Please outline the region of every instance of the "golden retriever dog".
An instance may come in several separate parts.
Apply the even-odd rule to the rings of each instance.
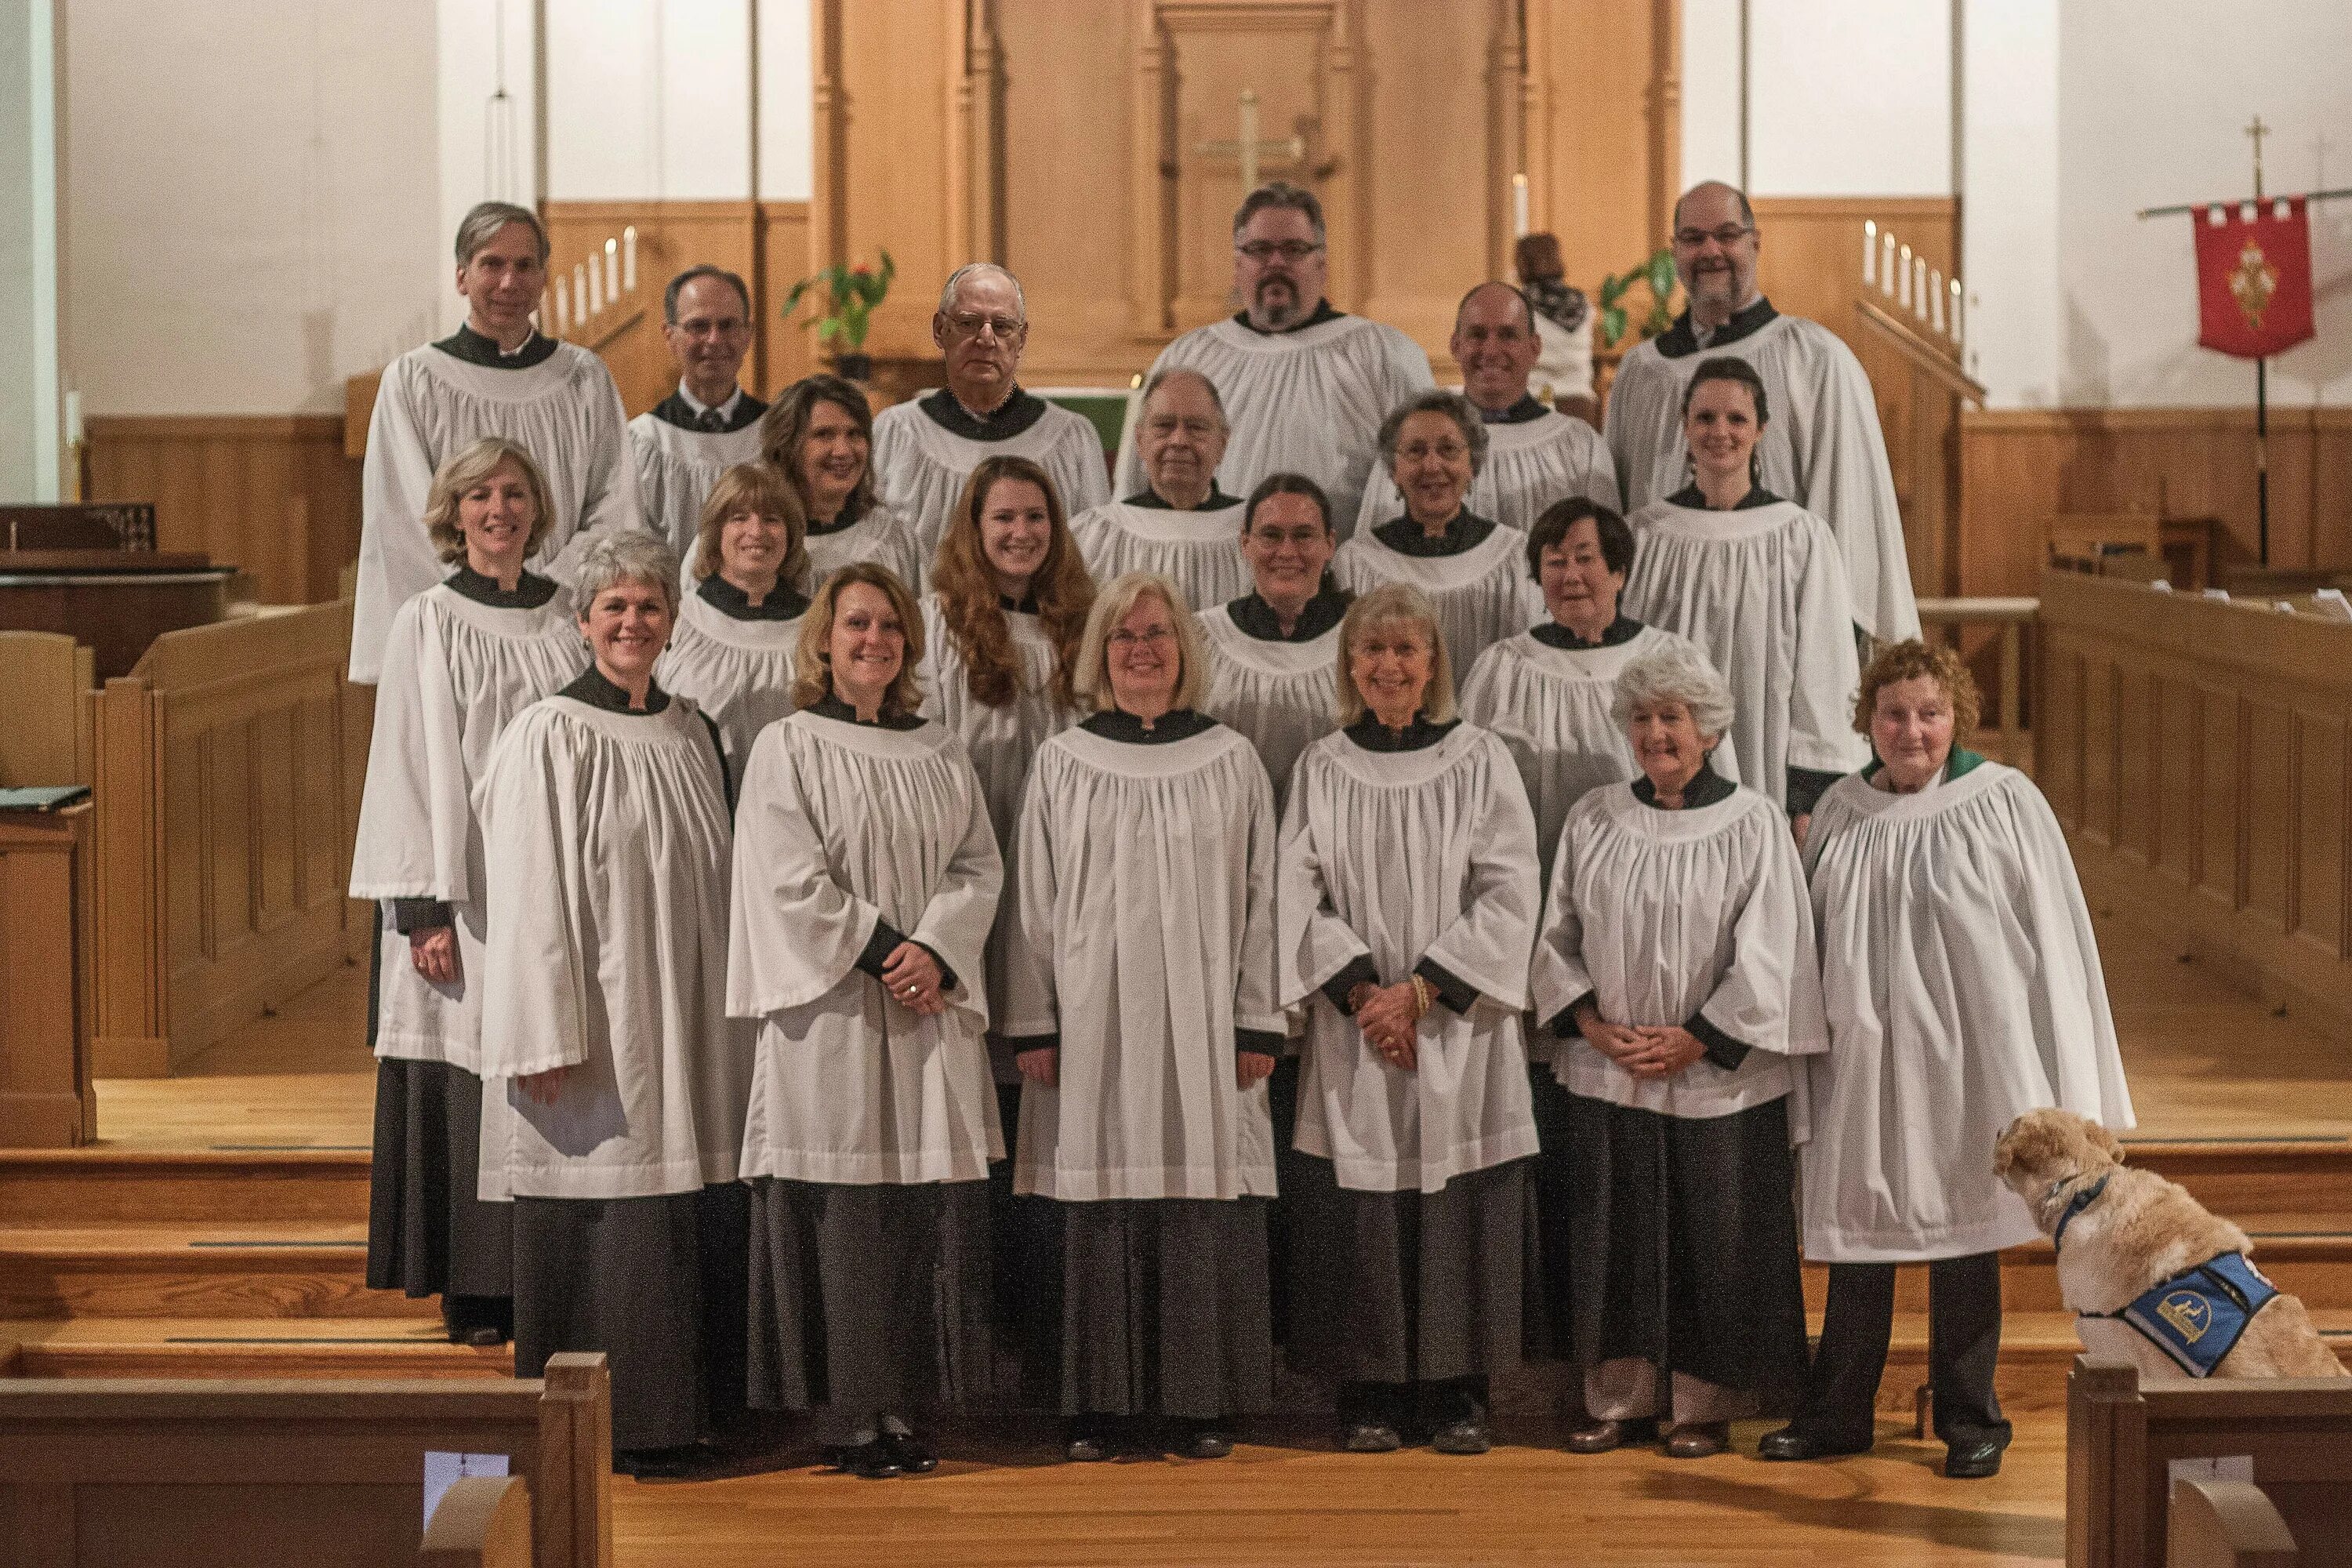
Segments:
[[[1994,1173],[2030,1206],[2042,1230],[2059,1245],[2057,1268],[2063,1301],[2079,1315],[2076,1325],[2087,1350],[2129,1358],[2146,1376],[2189,1376],[2174,1353],[2188,1353],[2220,1321],[2227,1333],[2235,1286],[2248,1283],[2245,1275],[2229,1273],[2231,1255],[2250,1254],[2252,1244],[2240,1227],[2210,1213],[2185,1188],[2153,1173],[2126,1166],[2121,1144],[2107,1129],[2066,1111],[2045,1108],[2017,1118],[1996,1142]],[[2255,1308],[2235,1342],[2205,1374],[2231,1378],[2347,1376],[2296,1297],[2281,1291]],[[2168,1337],[2179,1350],[2169,1354],[2151,1334]],[[2220,1272],[2200,1271],[2221,1259]]]

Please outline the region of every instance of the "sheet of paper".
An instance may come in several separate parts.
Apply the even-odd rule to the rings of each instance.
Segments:
[[[424,1521],[427,1525],[442,1499],[457,1479],[472,1477],[504,1477],[509,1474],[509,1456],[503,1454],[476,1454],[428,1451],[424,1455]]]

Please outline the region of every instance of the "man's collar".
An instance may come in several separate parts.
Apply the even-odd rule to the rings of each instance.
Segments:
[[[696,397],[688,384],[681,378],[677,390],[677,395],[688,406],[692,413],[698,416],[709,410],[712,405],[707,405]],[[729,396],[715,407],[723,417],[731,416],[743,396],[740,385],[730,387]]]
[[[1538,419],[1550,411],[1545,404],[1531,394],[1524,393],[1517,401],[1500,410],[1489,410],[1475,403],[1482,423],[1487,425],[1513,425],[1530,422]]]
[[[1759,294],[1749,304],[1734,312],[1723,326],[1712,331],[1702,344],[1690,311],[1686,309],[1668,331],[1654,340],[1660,354],[1670,359],[1685,357],[1705,349],[1714,351],[1753,335],[1779,316],[1768,298]]]
[[[681,428],[698,432],[702,431],[701,416],[708,406],[698,402],[681,383],[679,387],[651,411],[657,419]],[[740,389],[740,385],[719,408],[723,421],[719,433],[731,434],[753,425],[765,414],[768,405]]]
[[[1343,314],[1332,307],[1327,299],[1319,300],[1314,311],[1303,320],[1286,327],[1263,330],[1252,322],[1246,310],[1239,312],[1233,318],[1236,323],[1259,335],[1268,337],[1284,335],[1342,318]]]
[[[1003,403],[986,415],[975,415],[944,386],[919,398],[919,407],[936,423],[951,433],[969,439],[986,442],[1003,441],[1025,432],[1044,417],[1049,405],[1015,384]]]
[[[1193,510],[1201,511],[1219,510],[1241,504],[1240,500],[1223,492],[1216,485],[1213,477],[1209,495]],[[1145,489],[1125,498],[1124,504],[1150,510],[1176,510],[1148,485]]]
[[[499,369],[526,369],[542,363],[554,354],[558,343],[532,329],[519,347],[511,353],[501,350],[496,340],[473,329],[469,324],[461,324],[454,334],[432,345],[467,363]]]

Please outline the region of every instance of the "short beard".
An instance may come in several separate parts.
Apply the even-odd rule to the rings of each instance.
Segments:
[[[1258,315],[1269,325],[1278,328],[1286,326],[1302,313],[1299,291],[1296,285],[1283,280],[1269,280],[1259,285],[1254,300]],[[1267,301],[1267,294],[1275,287],[1285,288],[1288,293],[1288,302],[1277,306]]]

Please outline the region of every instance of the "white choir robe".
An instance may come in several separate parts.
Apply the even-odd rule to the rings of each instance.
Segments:
[[[1989,760],[1912,795],[1882,792],[1858,774],[1839,781],[1817,804],[1807,844],[1832,1044],[1811,1066],[1814,1132],[1801,1157],[1805,1257],[1826,1262],[1889,1263],[1960,1257],[2033,1242],[2040,1233],[2026,1205],[1993,1175],[1989,1151],[2011,1120],[2034,1108],[2059,1107],[2122,1131],[2135,1125],[2091,921],[2065,840],[2042,793],[2019,772]]]
[[[1701,362],[1720,355],[1740,358],[1756,369],[1767,390],[1769,417],[1758,450],[1761,487],[1804,507],[1828,522],[1840,547],[1856,624],[1882,642],[1918,637],[1920,628],[1898,504],[1871,383],[1853,351],[1830,330],[1810,320],[1773,314],[1759,328],[1726,342],[1670,357],[1660,349],[1676,333],[1642,342],[1628,353],[1610,389],[1605,431],[1629,516],[1682,489],[1688,481],[1688,452],[1682,430],[1682,397]]]
[[[1069,529],[1090,574],[1102,585],[1129,572],[1146,571],[1168,576],[1185,595],[1187,607],[1197,610],[1246,595],[1254,582],[1239,544],[1244,508],[1242,501],[1189,511],[1113,500],[1074,517]]]
[[[1203,710],[1251,741],[1269,775],[1278,809],[1285,804],[1295,762],[1309,744],[1337,730],[1337,665],[1339,645],[1339,626],[1306,641],[1273,641],[1252,637],[1234,623],[1226,604],[1200,611],[1196,618],[1208,647],[1211,677]]]
[[[683,428],[647,412],[631,420],[626,427],[646,528],[667,540],[678,553],[683,568],[690,573],[703,506],[719,478],[730,468],[761,460],[761,425],[756,421],[732,432],[708,432]]]
[[[1037,756],[1012,859],[1018,915],[999,1031],[1014,1040],[1059,1034],[1057,1087],[1024,1080],[1014,1169],[1014,1192],[1066,1201],[1274,1196],[1276,1169],[1266,1081],[1237,1088],[1236,1030],[1280,1036],[1285,1025],[1272,995],[1276,827],[1266,774],[1245,739],[1218,724],[1184,740],[1157,744],[1125,743],[1075,728],[1048,740]]]
[[[1486,425],[1489,450],[1464,503],[1467,510],[1524,535],[1547,509],[1559,500],[1580,496],[1614,511],[1620,503],[1620,491],[1612,460],[1599,433],[1586,421],[1549,410],[1536,420]],[[1367,483],[1355,530],[1358,536],[1406,511],[1405,503],[1391,477],[1376,471]]]
[[[905,521],[878,502],[869,503],[850,524],[822,529],[812,527],[804,542],[809,563],[808,592],[812,593],[844,565],[870,562],[888,568],[911,593],[916,593],[929,564],[921,559],[913,533]]]
[[[691,591],[682,595],[671,640],[657,662],[655,679],[663,690],[689,698],[718,727],[731,778],[740,781],[755,741],[765,727],[792,711],[799,641],[805,616],[787,620],[738,620]]]
[[[983,1034],[988,1012],[982,957],[1002,886],[1002,863],[975,776],[960,741],[936,722],[897,731],[801,711],[765,731],[751,752],[737,811],[727,997],[730,1013],[759,1023],[741,1175],[838,1184],[982,1181],[1003,1148]],[[942,1015],[917,1016],[856,964],[880,921],[932,951],[957,980]]]
[[[921,582],[908,584],[911,591],[927,586],[941,537],[971,470],[991,456],[1015,456],[1038,463],[1053,481],[1066,516],[1074,516],[1111,499],[1102,439],[1091,421],[1066,408],[1049,403],[1035,423],[1014,436],[993,441],[977,440],[948,430],[923,410],[918,398],[886,407],[873,421],[872,464],[878,499],[912,529]]]
[[[693,701],[674,696],[660,713],[616,713],[558,694],[526,710],[503,734],[478,791],[492,884],[524,890],[490,927],[484,985],[481,1073],[486,1082],[481,1197],[615,1199],[689,1193],[736,1180],[751,1073],[751,1029],[725,1012],[730,829],[716,742]],[[551,1104],[532,1102],[513,1079],[570,1067]]]
[[[1350,314],[1277,333],[1260,333],[1229,318],[1205,325],[1175,338],[1156,358],[1145,384],[1163,370],[1182,366],[1203,374],[1217,389],[1232,431],[1217,479],[1224,490],[1245,498],[1257,482],[1276,472],[1296,472],[1315,479],[1329,497],[1333,529],[1345,538],[1376,463],[1380,423],[1400,404],[1435,386],[1427,356],[1411,338],[1394,327]],[[1137,443],[1139,400],[1133,400],[1121,442],[1117,470],[1119,494],[1134,494],[1147,484]]]
[[[1546,1026],[1588,994],[1604,1021],[1636,1026],[1685,1026],[1697,1015],[1749,1049],[1738,1068],[1728,1071],[1704,1057],[1672,1079],[1639,1079],[1578,1037],[1564,1040],[1554,1058],[1555,1074],[1571,1094],[1683,1119],[1712,1119],[1755,1109],[1787,1095],[1791,1144],[1802,1144],[1809,1126],[1804,1079],[1791,1062],[1829,1048],[1811,907],[1793,837],[1775,802],[1743,786],[1711,805],[1668,812],[1643,803],[1627,784],[1591,791],[1570,813],[1558,849],[1533,967],[1534,1016]]]
[[[362,478],[362,528],[358,559],[349,679],[374,685],[391,618],[403,603],[438,583],[444,574],[423,521],[434,474],[455,453],[482,437],[503,437],[528,451],[547,482],[553,517],[530,567],[568,584],[580,549],[595,530],[644,526],[620,396],[601,358],[583,347],[560,342],[548,360],[520,370],[477,365],[428,344],[402,354],[383,373],[373,411]]]
[[[1429,599],[1455,673],[1466,672],[1488,647],[1520,634],[1546,615],[1540,591],[1526,574],[1523,533],[1494,526],[1480,542],[1455,554],[1423,556],[1396,551],[1371,531],[1360,533],[1339,548],[1330,571],[1341,584],[1359,596],[1388,582],[1403,582],[1417,588]]]
[[[412,598],[396,613],[383,650],[350,884],[351,897],[368,900],[431,899],[450,905],[457,951],[458,976],[448,984],[427,981],[414,966],[409,940],[386,919],[380,933],[377,1058],[443,1062],[478,1073],[488,881],[472,794],[499,735],[516,714],[569,683],[588,663],[588,654],[563,593],[535,609],[493,607],[470,599],[445,583]]]
[[[1493,734],[1465,722],[1431,746],[1402,753],[1369,752],[1340,732],[1321,739],[1299,759],[1284,825],[1277,895],[1277,1001],[1305,1010],[1306,1034],[1296,1138],[1298,1151],[1328,1159],[1342,1189],[1438,1193],[1451,1179],[1538,1152],[1521,1022],[1541,895],[1532,814],[1511,757]],[[1427,959],[1477,991],[1467,1014],[1436,1005],[1416,1028],[1414,1070],[1391,1066],[1319,989],[1358,957],[1369,957],[1382,984],[1400,984]]]
[[[1701,649],[1730,687],[1736,707],[1730,733],[1743,773],[1756,788],[1785,805],[1789,767],[1831,773],[1851,773],[1868,759],[1867,745],[1853,729],[1851,713],[1861,679],[1850,602],[1834,541],[1825,522],[1783,500],[1721,512],[1656,502],[1632,520],[1638,544],[1634,564],[1621,597],[1622,614],[1685,637]]]

